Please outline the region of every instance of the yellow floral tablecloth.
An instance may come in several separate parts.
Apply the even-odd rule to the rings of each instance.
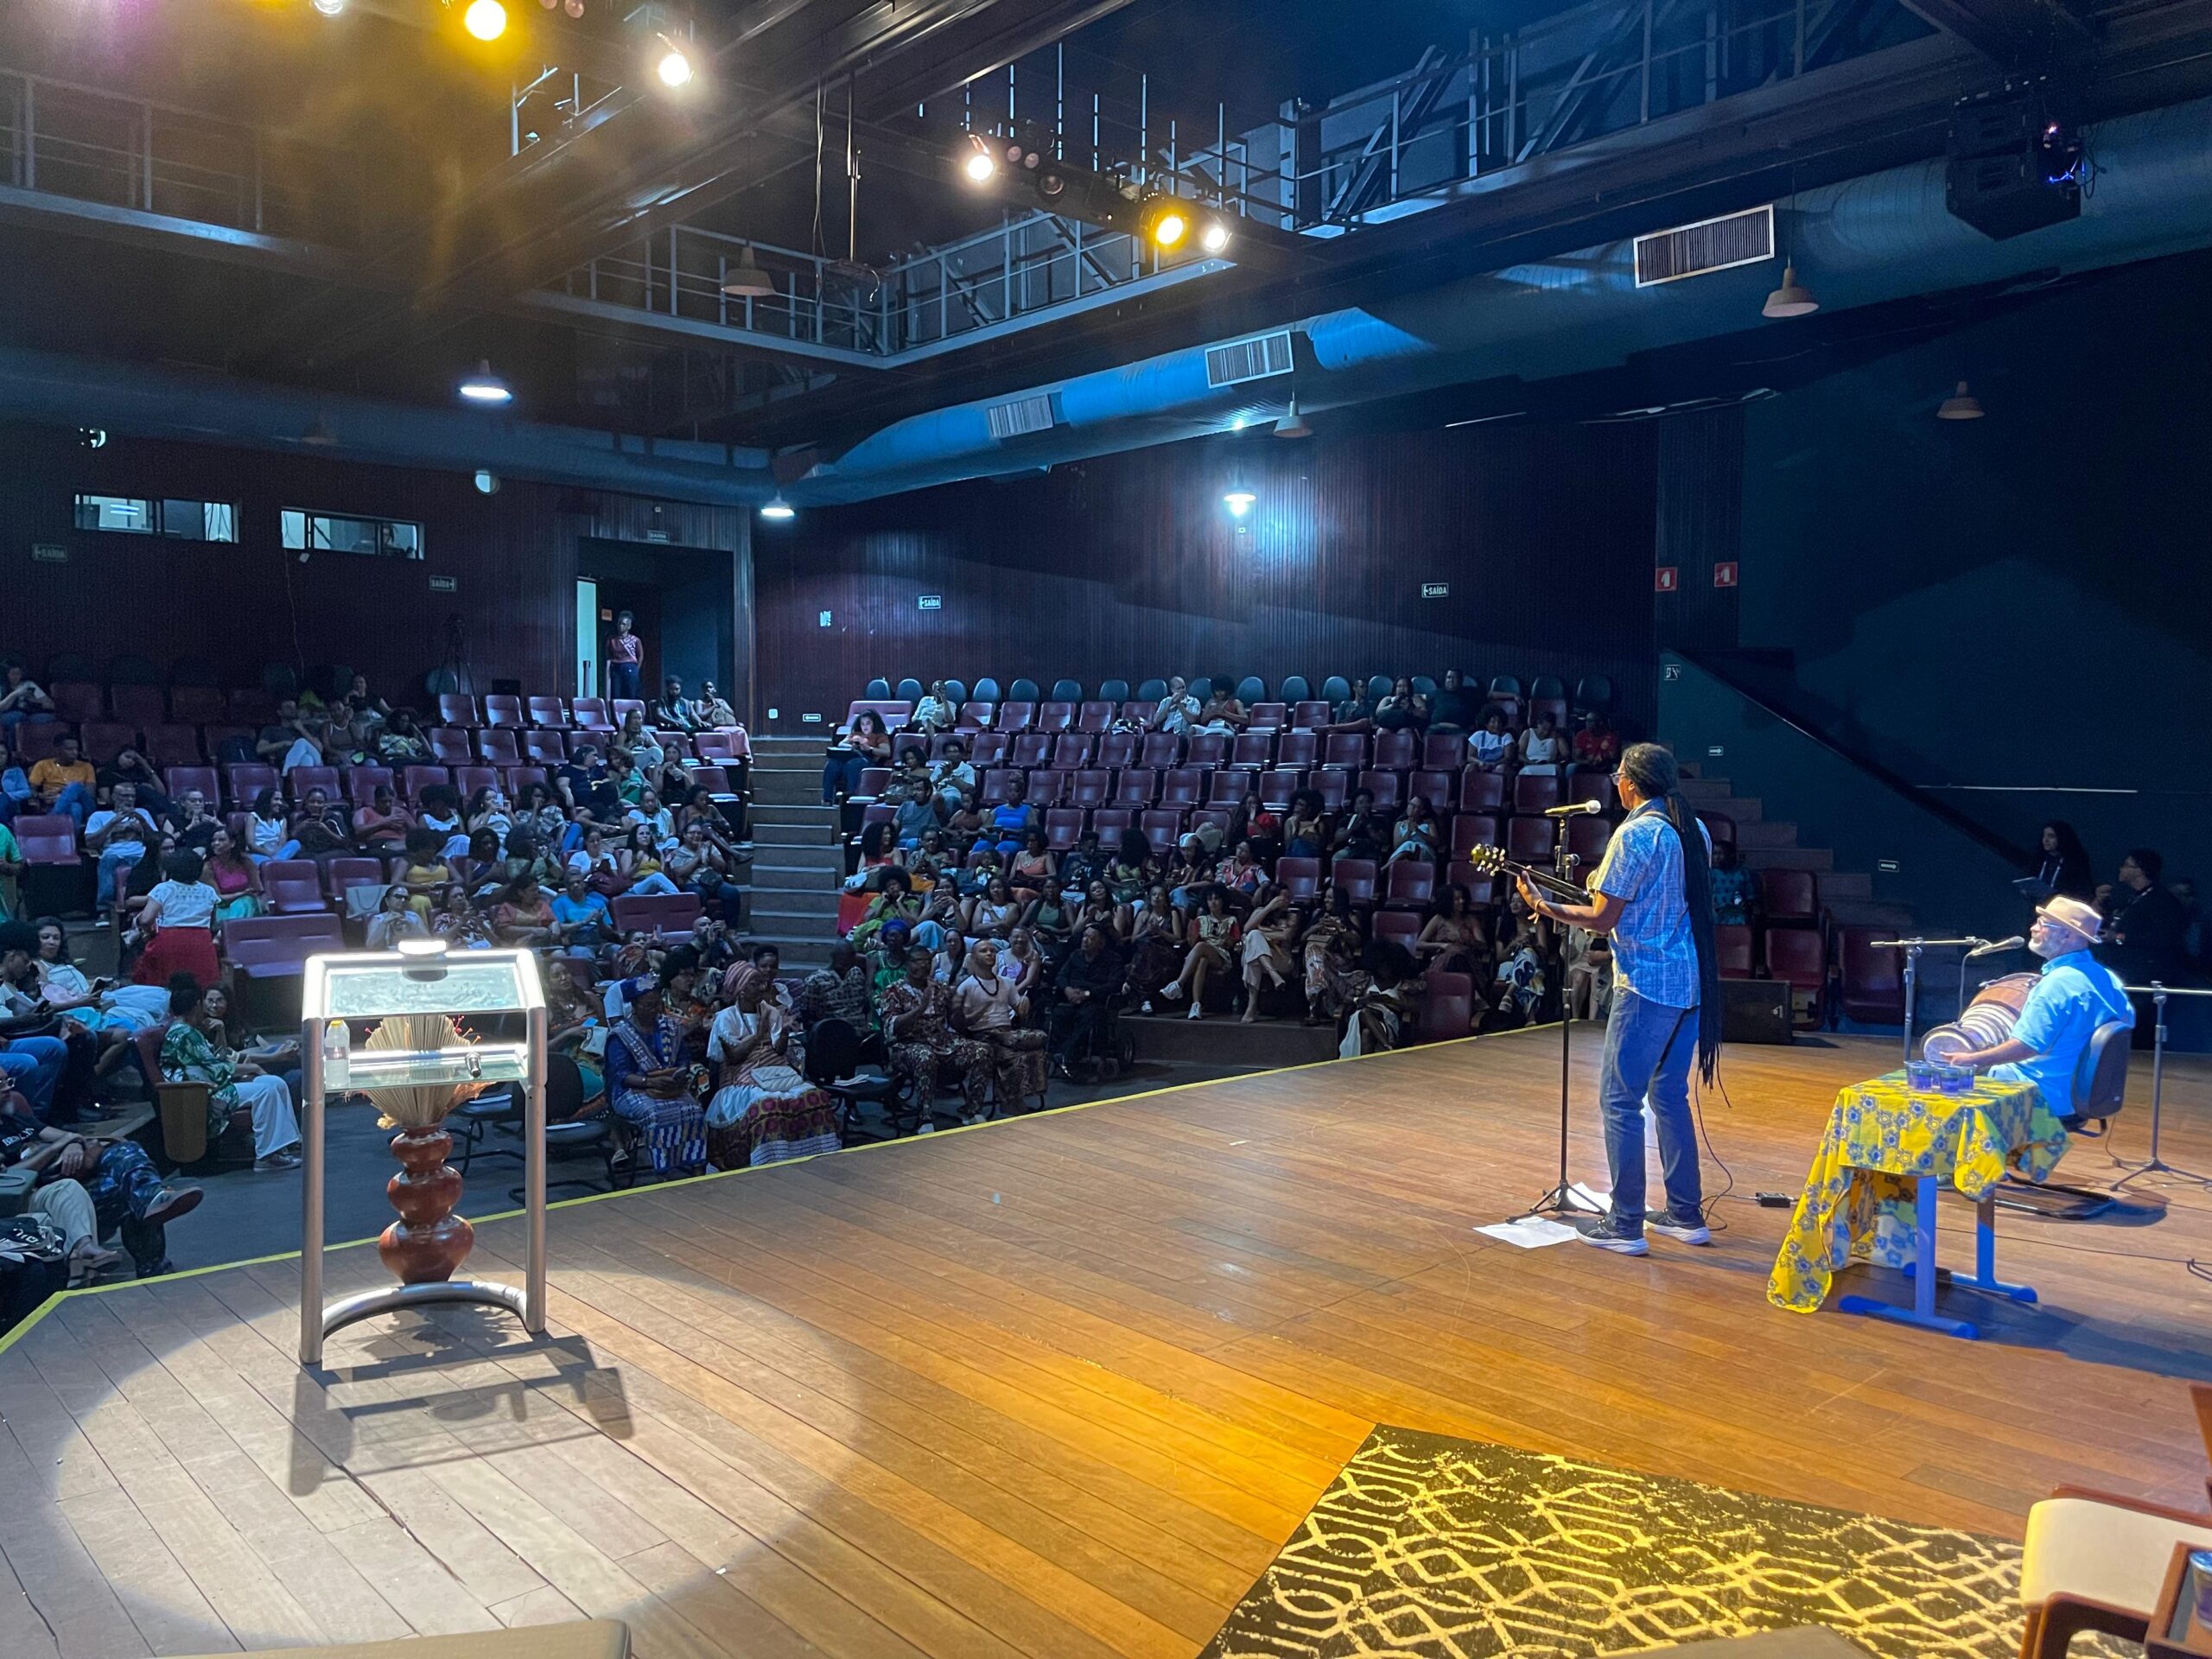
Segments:
[[[1901,1071],[1840,1090],[1770,1279],[1767,1299],[1783,1309],[1807,1313],[1820,1309],[1834,1272],[1857,1256],[1897,1267],[1910,1257],[1917,1179],[1931,1176],[1977,1199],[2003,1178],[2009,1164],[2035,1180],[2047,1176],[2067,1148],[2067,1131],[2046,1107],[2035,1084],[1978,1077],[1971,1092],[1955,1096],[1910,1090]]]

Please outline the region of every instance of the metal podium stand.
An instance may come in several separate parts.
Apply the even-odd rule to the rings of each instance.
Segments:
[[[306,964],[302,1007],[303,1232],[300,1353],[302,1366],[319,1365],[326,1337],[360,1319],[413,1306],[461,1302],[484,1303],[513,1311],[533,1335],[543,1333],[546,1314],[545,1102],[547,1019],[537,961],[527,950],[489,950],[447,952],[443,939],[413,941],[397,953],[345,953],[312,957]],[[523,1014],[527,1033],[521,1042],[487,1042],[431,1052],[351,1051],[349,1088],[479,1081],[521,1084],[525,1093],[525,1281],[523,1287],[475,1279],[399,1285],[358,1294],[327,1306],[323,1302],[325,1094],[321,1034],[331,1020],[361,1021],[407,1014],[439,1014],[463,1020],[501,1014]]]

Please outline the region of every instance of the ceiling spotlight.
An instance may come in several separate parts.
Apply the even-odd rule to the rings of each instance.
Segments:
[[[1209,218],[1202,228],[1199,239],[1202,249],[1210,255],[1219,255],[1227,249],[1231,239],[1231,232],[1226,221],[1219,218]]]
[[[1139,212],[1139,227],[1143,238],[1161,251],[1172,250],[1182,245],[1192,227],[1189,209],[1172,197],[1154,197],[1144,203]]]
[[[1770,294],[1763,308],[1763,315],[1770,319],[1794,317],[1810,314],[1819,308],[1819,302],[1810,290],[1797,283],[1793,264],[1786,264],[1782,285]]]
[[[741,256],[739,265],[727,270],[720,289],[723,295],[735,298],[761,298],[772,296],[776,291],[772,279],[755,264],[750,251]]]
[[[486,406],[503,405],[511,402],[513,395],[511,387],[491,369],[488,360],[480,360],[478,368],[465,376],[459,384],[459,393],[464,399]],[[479,3],[489,3],[492,0],[479,0]]]
[[[795,509],[785,500],[779,491],[769,502],[761,506],[759,512],[761,518],[779,522],[791,520],[795,516]]]
[[[346,0],[312,0],[313,9],[327,17],[339,16],[345,9]]]
[[[471,0],[463,17],[464,27],[470,35],[480,41],[489,41],[498,39],[505,30],[508,20],[505,9],[499,0]]]
[[[1256,500],[1256,496],[1251,490],[1239,486],[1225,492],[1223,499],[1232,517],[1241,520],[1248,515]]]
[[[482,494],[490,495],[497,493],[500,486],[500,481],[497,475],[489,470],[479,468],[474,474],[474,484],[476,490]]]
[[[564,0],[563,9],[567,16],[572,19],[580,19],[585,13],[585,0]]]
[[[1955,391],[1940,404],[1936,413],[1937,419],[1948,421],[1967,421],[1983,418],[1986,411],[1964,379],[1956,382]]]
[[[1302,439],[1313,436],[1313,429],[1300,412],[1294,391],[1292,395],[1287,416],[1276,423],[1273,432],[1275,437],[1284,439]]]
[[[694,70],[691,61],[681,46],[664,35],[657,37],[658,54],[655,67],[656,74],[664,86],[672,89],[686,86],[693,79]]]
[[[988,183],[998,171],[998,161],[990,146],[982,136],[971,133],[967,136],[968,151],[961,160],[961,170],[964,178],[972,184],[980,186]]]

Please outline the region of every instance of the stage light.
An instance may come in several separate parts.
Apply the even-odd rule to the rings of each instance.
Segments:
[[[512,402],[513,394],[508,385],[493,372],[487,360],[480,360],[478,368],[463,378],[458,386],[459,395],[466,400],[488,406],[503,405]]]
[[[480,41],[489,41],[498,39],[505,30],[508,20],[505,9],[499,0],[472,0],[463,16],[464,27],[470,35]]]
[[[997,174],[999,163],[988,143],[982,136],[970,133],[968,137],[969,151],[961,161],[961,172],[969,183],[979,186],[989,183]]]
[[[1205,223],[1200,234],[1200,246],[1209,255],[1219,255],[1226,251],[1231,239],[1231,232],[1226,221],[1219,218],[1211,218]]]
[[[1255,493],[1249,489],[1239,486],[1225,492],[1223,499],[1232,517],[1240,520],[1247,517],[1256,500]]]
[[[1147,200],[1140,209],[1139,227],[1144,238],[1160,250],[1169,251],[1179,246],[1188,235],[1191,221],[1188,209],[1173,198],[1160,197]]]
[[[1956,383],[1955,392],[1940,404],[1936,417],[1946,421],[1967,421],[1982,419],[1986,412],[1977,398],[1970,391],[1967,381],[1961,379]]]
[[[656,64],[656,74],[664,86],[672,89],[684,86],[693,79],[694,71],[690,60],[679,45],[664,35],[657,39],[658,54]]]
[[[312,0],[313,8],[325,16],[336,16],[345,10],[346,0]]]
[[[795,510],[779,493],[760,509],[760,517],[779,522],[791,520],[795,516]]]
[[[500,486],[500,481],[497,475],[487,469],[480,469],[474,474],[474,484],[478,492],[487,496],[497,493]]]
[[[572,19],[580,19],[585,13],[585,0],[565,0],[564,8],[567,16]]]
[[[1793,264],[1786,264],[1782,285],[1770,294],[1763,308],[1762,315],[1770,319],[1794,317],[1810,314],[1819,308],[1819,302],[1810,290],[1797,283]]]

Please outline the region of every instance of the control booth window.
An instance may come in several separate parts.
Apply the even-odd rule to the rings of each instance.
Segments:
[[[280,513],[282,546],[288,550],[340,553],[420,560],[424,556],[422,525],[414,522],[314,512],[287,508]]]
[[[137,534],[207,542],[237,543],[238,507],[231,503],[78,493],[74,499],[74,524],[80,530]]]

